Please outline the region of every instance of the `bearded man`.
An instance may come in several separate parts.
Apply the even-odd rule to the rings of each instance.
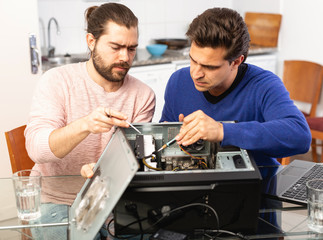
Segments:
[[[112,135],[114,126],[129,127],[128,122],[150,122],[153,116],[155,107],[155,95],[151,88],[133,77],[127,74],[135,56],[138,43],[138,20],[131,10],[122,4],[108,3],[100,6],[89,7],[86,12],[87,28],[86,41],[91,54],[90,59],[86,62],[71,64],[51,69],[45,73],[41,78],[33,99],[30,116],[25,133],[27,150],[30,157],[36,164],[32,169],[40,171],[43,176],[64,175],[79,175],[82,166],[86,164],[96,162],[99,158]]]

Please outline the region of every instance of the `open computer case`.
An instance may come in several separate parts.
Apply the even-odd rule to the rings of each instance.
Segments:
[[[250,233],[256,231],[260,198],[260,188],[261,176],[252,158],[246,150],[233,146],[223,146],[219,143],[213,143],[201,140],[189,146],[180,146],[176,143],[169,144],[179,132],[182,123],[142,123],[133,125],[142,133],[139,133],[132,128],[123,129],[117,128],[106,148],[94,168],[94,176],[86,181],[70,210],[69,236],[73,239],[92,239],[113,211],[115,232],[115,236],[134,235],[148,233],[153,233],[160,229],[165,229],[189,234],[196,231],[221,229],[236,232]]]

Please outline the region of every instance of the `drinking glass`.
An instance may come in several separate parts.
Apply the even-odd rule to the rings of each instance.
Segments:
[[[312,179],[314,180],[310,180],[306,183],[307,189],[308,213],[308,227],[312,230],[316,232],[323,233],[323,179]]]
[[[40,208],[41,200],[41,172],[34,170],[20,170],[22,171],[15,172],[12,177],[15,192],[17,209],[18,213],[18,217],[22,220],[35,220],[41,216]]]

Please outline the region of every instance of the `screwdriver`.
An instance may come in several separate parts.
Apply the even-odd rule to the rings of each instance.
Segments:
[[[132,125],[129,121],[125,120],[126,123],[129,124],[130,128],[131,127],[137,132],[142,135],[142,134],[137,128]],[[107,115],[107,117],[112,118],[112,116],[110,114],[106,113]]]
[[[153,153],[149,155],[144,157],[146,159],[151,158],[149,157],[156,158],[156,153],[157,153],[168,147],[176,142],[176,140],[174,137],[173,139],[169,141],[165,144],[158,150],[153,152]]]
[[[132,128],[140,134],[142,135],[142,133],[128,121],[126,120],[125,122],[129,124]]]
[[[168,147],[177,141],[176,140],[174,137],[173,139],[169,141],[165,144],[158,150],[155,152],[159,152],[164,149]]]

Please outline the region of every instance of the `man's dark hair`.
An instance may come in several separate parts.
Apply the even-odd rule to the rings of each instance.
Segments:
[[[244,62],[247,57],[249,48],[250,36],[246,25],[243,19],[240,14],[235,11],[231,9],[225,8],[213,8],[205,11],[200,15],[199,15],[192,21],[186,34],[190,39],[193,42],[200,47],[209,47],[214,48],[223,47],[228,51],[224,59],[229,61],[230,63],[235,60],[238,56],[244,55]]]
[[[119,25],[127,27],[129,29],[132,27],[138,27],[138,19],[131,10],[127,7],[121,4],[115,3],[107,3],[99,6],[94,6],[90,7],[86,10],[85,15],[87,22],[87,32],[93,34],[95,39],[99,39],[102,34],[107,31],[106,27],[106,23],[109,21],[115,22]]]

